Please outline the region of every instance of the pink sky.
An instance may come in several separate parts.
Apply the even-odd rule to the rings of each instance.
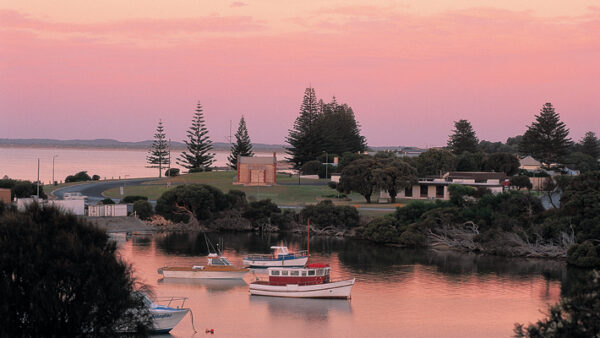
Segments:
[[[317,1],[291,5],[280,1],[207,2],[192,0],[179,0],[167,2],[125,1],[43,1],[0,1],[0,138],[112,138],[125,141],[151,139],[158,120],[162,119],[171,140],[183,139],[198,100],[204,105],[207,124],[213,141],[225,141],[231,119],[235,128],[241,115],[245,114],[252,142],[281,144],[298,113],[304,88],[312,84],[320,98],[328,100],[333,96],[352,106],[370,145],[402,145],[429,146],[444,145],[455,121],[464,118],[472,123],[480,139],[496,141],[522,133],[545,102],[552,102],[577,141],[589,130],[600,134],[600,7],[594,7],[594,0],[575,0],[570,2],[466,0],[438,1]]]

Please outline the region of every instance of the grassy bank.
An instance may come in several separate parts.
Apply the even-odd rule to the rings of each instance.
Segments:
[[[208,184],[218,188],[224,192],[234,189],[244,191],[249,200],[256,200],[269,198],[277,204],[288,205],[300,205],[310,203],[316,203],[320,198],[337,194],[337,192],[326,185],[314,185],[319,180],[309,179],[302,179],[299,186],[297,177],[290,177],[286,175],[278,175],[277,180],[279,184],[274,186],[264,187],[233,185],[236,173],[232,171],[216,171],[212,172],[208,172],[188,174],[170,178],[165,178],[140,185],[124,186],[124,195],[142,195],[154,200],[159,198],[162,193],[177,185],[197,183],[204,184]],[[121,198],[119,187],[104,192],[105,195],[112,198]],[[364,198],[358,194],[352,194],[347,196],[352,200],[346,203],[354,204],[363,202]]]

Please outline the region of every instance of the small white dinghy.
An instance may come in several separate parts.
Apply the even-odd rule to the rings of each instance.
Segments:
[[[351,298],[351,290],[354,284],[355,279],[335,281],[330,281],[330,267],[325,264],[310,264],[303,268],[268,268],[269,281],[255,281],[250,284],[249,291],[251,295],[297,298],[339,298],[346,299]]]
[[[187,298],[183,298],[167,297],[157,298],[157,302],[166,303],[166,305],[161,305],[151,301],[146,295],[145,300],[150,309],[153,322],[152,332],[157,333],[168,333],[181,321],[190,310],[189,308],[185,308],[183,307]],[[180,302],[180,306],[172,307],[173,302]]]

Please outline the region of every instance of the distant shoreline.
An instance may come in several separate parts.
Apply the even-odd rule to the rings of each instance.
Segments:
[[[65,149],[98,150],[132,151],[145,151],[149,149],[149,147],[135,146],[116,146],[112,145],[108,146],[100,145],[95,146],[93,145],[59,145],[37,144],[14,144],[0,143],[0,148],[13,148],[36,149]],[[283,152],[286,150],[282,147],[280,148],[255,148],[254,151],[259,153],[268,152]],[[213,151],[230,151],[229,147],[214,147]],[[172,151],[183,151],[187,149],[184,147],[172,147]]]

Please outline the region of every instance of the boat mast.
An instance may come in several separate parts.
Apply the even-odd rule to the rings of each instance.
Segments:
[[[307,225],[307,256],[310,256],[310,218],[308,218]]]

